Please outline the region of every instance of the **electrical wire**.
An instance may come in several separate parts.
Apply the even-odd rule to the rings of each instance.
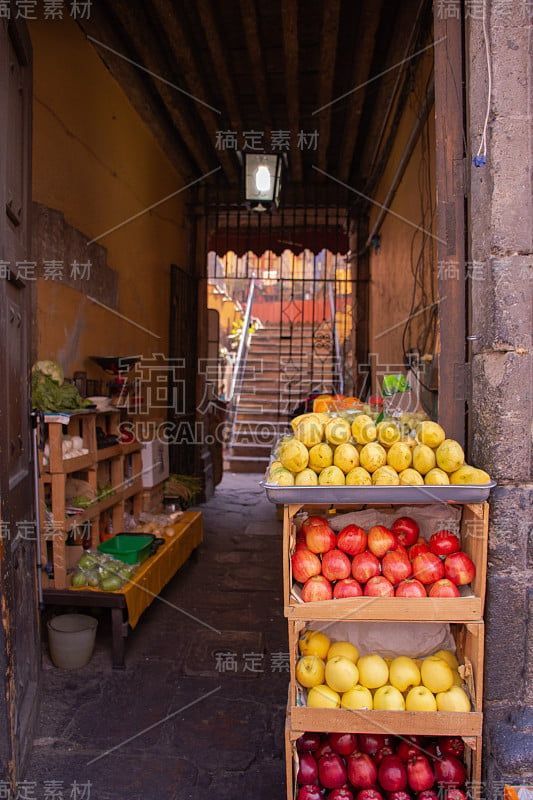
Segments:
[[[487,68],[487,104],[483,130],[478,151],[473,160],[474,165],[477,167],[483,166],[486,162],[487,140],[487,132],[490,113],[492,89],[492,67],[490,49],[490,44],[487,19],[487,6],[488,0],[483,0],[483,5],[482,22]]]

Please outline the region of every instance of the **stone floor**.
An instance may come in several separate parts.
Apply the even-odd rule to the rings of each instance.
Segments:
[[[126,641],[126,670],[111,669],[109,611],[101,612],[95,653],[89,665],[73,672],[53,668],[43,642],[43,683],[39,728],[26,778],[26,796],[36,800],[196,800],[211,798],[218,800],[281,800],[285,799],[284,727],[288,680],[287,624],[283,617],[281,531],[275,506],[268,502],[259,484],[261,476],[226,473],[212,500],[200,507],[204,516],[204,542],[161,594],[164,601],[155,600]]]

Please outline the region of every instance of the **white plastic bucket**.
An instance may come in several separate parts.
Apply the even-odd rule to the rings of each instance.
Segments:
[[[54,666],[64,669],[77,669],[86,665],[91,659],[93,652],[98,621],[91,616],[80,614],[65,614],[53,618],[47,622],[50,655]]]

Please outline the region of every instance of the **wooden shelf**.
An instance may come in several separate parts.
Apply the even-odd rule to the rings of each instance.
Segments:
[[[120,411],[113,410],[102,412],[82,412],[69,415],[48,415],[47,424],[50,449],[50,463],[41,473],[39,485],[39,500],[41,507],[41,519],[45,520],[45,490],[50,493],[53,528],[51,536],[47,524],[41,532],[43,557],[44,564],[51,563],[53,570],[53,579],[43,570],[43,585],[45,589],[68,589],[70,579],[67,572],[66,539],[74,530],[89,526],[91,543],[94,548],[99,543],[101,518],[105,514],[109,515],[109,522],[115,532],[123,530],[126,501],[130,510],[137,516],[142,508],[141,443],[118,444],[98,450],[96,446],[96,427],[100,417],[108,417],[110,433],[117,434]],[[102,469],[105,476],[105,482],[116,488],[112,493],[94,502],[80,514],[66,515],[66,489],[68,477],[77,472],[86,473],[86,479],[95,492],[102,481]],[[86,455],[71,459],[62,459],[63,428],[66,423],[69,434],[82,436],[84,446],[90,451]]]

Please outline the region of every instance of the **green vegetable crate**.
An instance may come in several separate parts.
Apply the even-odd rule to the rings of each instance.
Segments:
[[[98,545],[98,550],[122,561],[129,564],[142,564],[151,554],[154,537],[149,535],[144,536],[140,535],[119,534],[112,537]]]

